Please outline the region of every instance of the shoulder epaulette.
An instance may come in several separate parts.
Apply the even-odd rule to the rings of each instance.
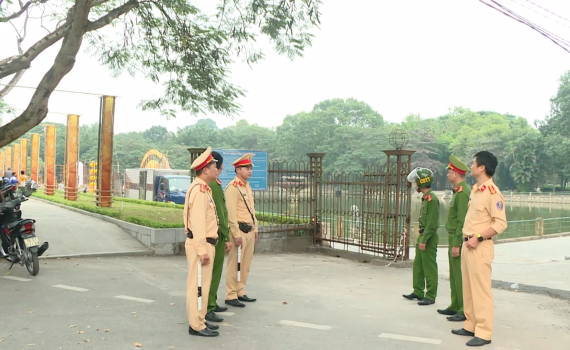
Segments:
[[[456,191],[459,193],[461,193],[463,190],[463,186],[460,186],[458,190]]]
[[[495,190],[494,186],[490,185],[489,188],[491,194],[496,194],[496,190]]]
[[[219,183],[217,184],[221,186],[222,183],[221,182],[219,179],[216,179],[216,182]]]
[[[210,191],[210,187],[206,184],[200,184],[200,192],[204,193]]]
[[[432,200],[432,196],[430,195],[429,194],[427,198],[428,202],[431,202]]]

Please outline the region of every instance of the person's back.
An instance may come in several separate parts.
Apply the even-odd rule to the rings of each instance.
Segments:
[[[13,173],[13,172],[10,167],[8,167],[4,175],[4,177],[8,178],[9,180],[12,177]]]
[[[18,180],[15,174],[12,174],[10,178],[10,184],[12,185],[16,185],[18,184]]]

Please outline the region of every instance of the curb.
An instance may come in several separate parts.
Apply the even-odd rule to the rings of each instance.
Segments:
[[[133,256],[150,256],[155,255],[154,250],[146,250],[144,251],[130,251],[112,252],[90,253],[76,254],[56,255],[52,255],[42,256],[38,258],[41,260],[59,259],[68,258],[79,258],[102,257],[110,257]]]

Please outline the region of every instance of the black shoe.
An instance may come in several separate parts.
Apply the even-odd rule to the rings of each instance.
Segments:
[[[247,306],[236,299],[231,299],[233,300],[225,300],[225,304],[228,305],[236,307],[243,307]]]
[[[205,322],[206,327],[211,330],[215,330],[219,329],[219,326],[214,324],[208,323],[210,322]]]
[[[453,316],[457,314],[458,313],[448,308],[444,309],[439,309],[436,311],[440,314],[444,315]]]
[[[474,338],[467,342],[466,345],[472,347],[477,347],[486,345],[491,343],[491,340],[486,340],[476,337],[474,337]]]
[[[223,318],[222,318],[214,313],[214,311],[211,311],[207,313],[205,317],[206,320],[212,322],[223,322]]]
[[[403,297],[409,300],[413,300],[415,299],[420,300],[424,299],[418,296],[413,293],[412,293],[408,295],[403,295]]]
[[[464,314],[458,313],[452,316],[448,317],[447,316],[447,320],[455,322],[462,322],[466,320],[466,316],[465,318]]]
[[[223,307],[216,304],[216,308],[215,308],[214,312],[224,312],[228,310],[228,308],[227,307]]]
[[[211,330],[208,328],[206,328],[200,331],[196,331],[189,327],[189,334],[191,335],[207,337],[215,337],[219,335],[219,332]]]
[[[238,300],[244,302],[254,302],[258,299],[247,297],[249,296],[245,295],[240,297],[238,295]]]
[[[461,329],[453,329],[452,332],[453,334],[463,336],[467,336],[474,337],[474,333],[466,330],[463,328]]]
[[[425,298],[423,299],[422,300],[418,302],[418,305],[424,306],[427,305],[431,305],[435,303],[435,301]]]

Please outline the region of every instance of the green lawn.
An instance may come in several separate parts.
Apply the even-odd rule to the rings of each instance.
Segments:
[[[76,201],[71,201],[64,199],[64,195],[62,191],[56,191],[54,196],[46,196],[43,191],[39,190],[31,195],[35,197],[48,200],[80,209],[116,218],[125,221],[145,226],[156,228],[175,228],[184,227],[183,222],[183,206],[174,204],[134,200],[129,199],[115,198],[111,208],[100,208],[95,205],[95,195],[89,194],[79,193]]]
[[[89,193],[79,193],[76,201],[65,200],[63,191],[56,190],[55,195],[51,196],[45,195],[43,189],[33,193],[32,196],[95,213],[112,217],[121,220],[144,226],[155,228],[180,228],[184,227],[183,220],[183,212],[184,206],[179,204],[148,201],[117,197],[113,197],[113,203],[111,208],[101,208],[95,205],[96,200],[94,195]],[[300,219],[272,213],[256,213],[258,224],[262,226],[274,224],[288,225],[293,224],[305,224],[309,222],[309,219]]]

